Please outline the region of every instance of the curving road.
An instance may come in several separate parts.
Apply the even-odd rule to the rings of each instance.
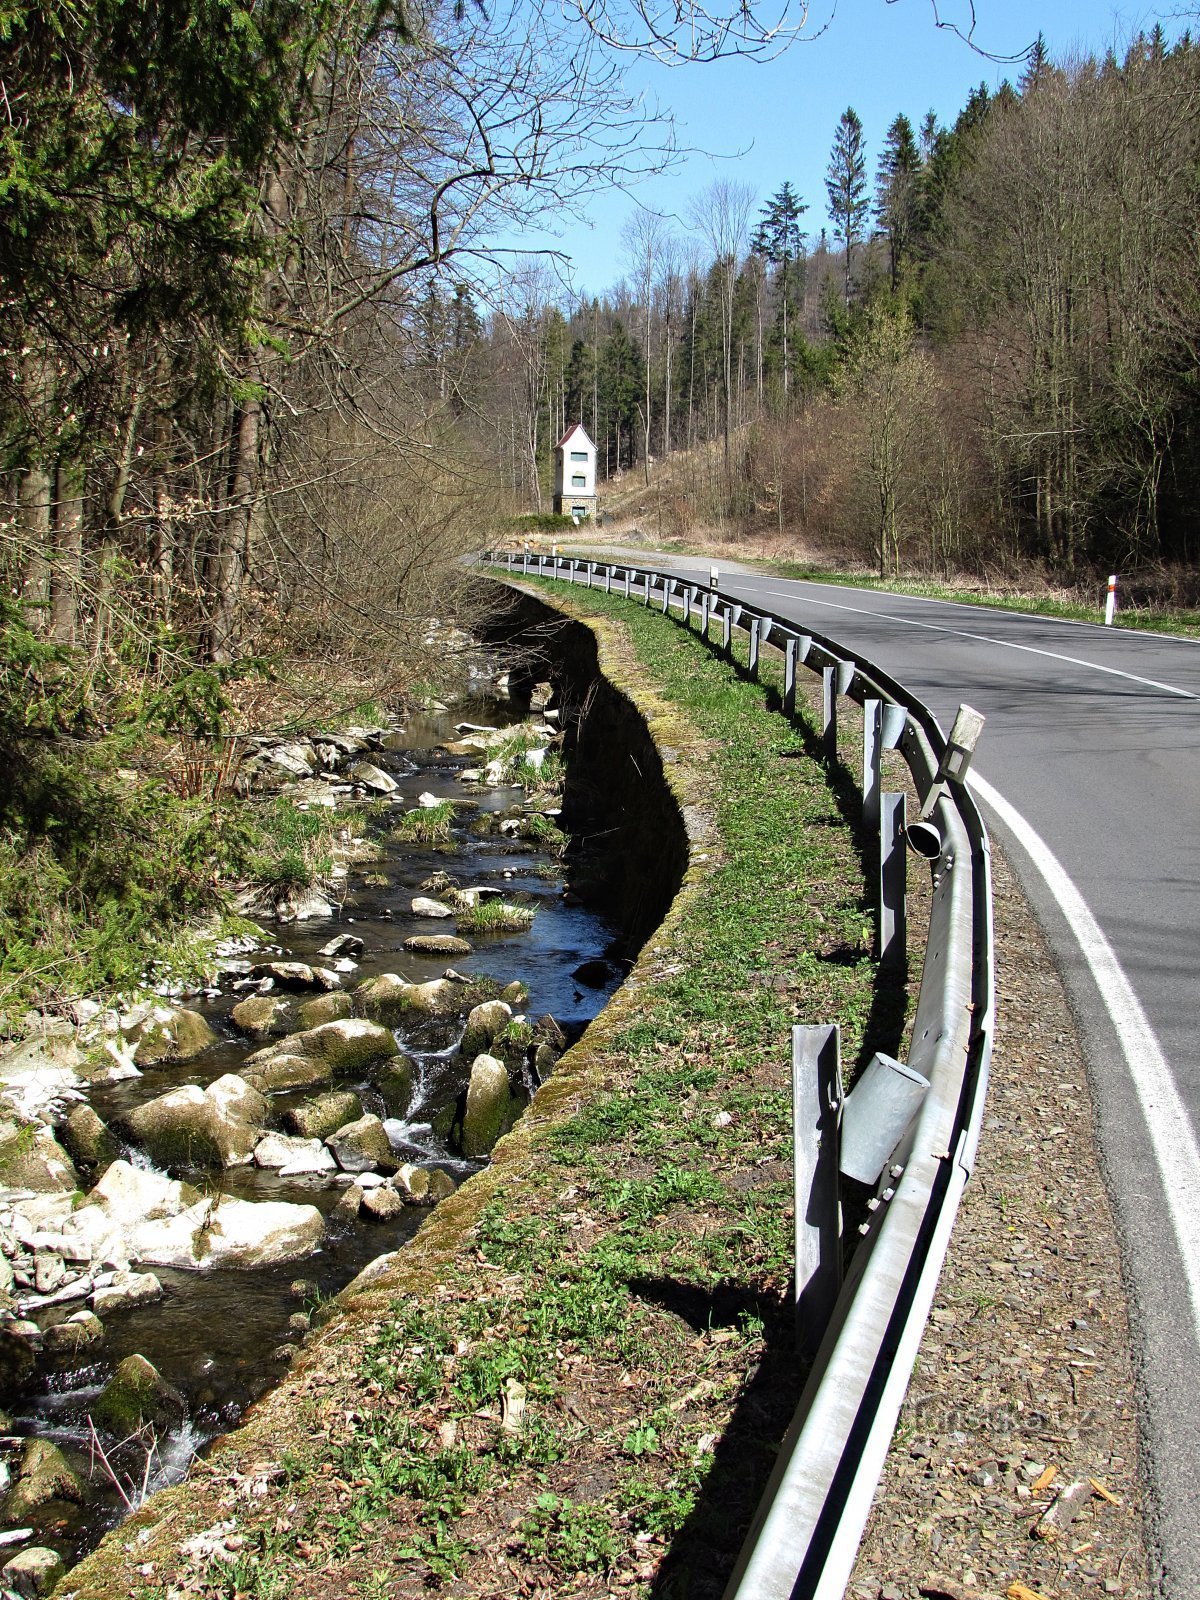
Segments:
[[[1200,643],[867,590],[782,580],[721,564],[720,592],[770,610],[862,652],[924,699],[947,729],[959,702],[967,701],[987,717],[971,780],[1051,939],[1081,1028],[1095,1095],[1101,1146],[1121,1232],[1144,1388],[1145,1444],[1156,1507],[1162,1593],[1174,1600],[1200,1596],[1200,834]],[[706,585],[710,564],[638,554],[639,563],[665,565]]]

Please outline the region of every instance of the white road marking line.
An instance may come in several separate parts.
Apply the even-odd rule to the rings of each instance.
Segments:
[[[1146,1125],[1165,1192],[1168,1211],[1185,1272],[1196,1332],[1200,1338],[1200,1152],[1189,1116],[1150,1023],[1113,950],[1081,894],[1051,851],[1020,813],[984,779],[971,772],[969,785],[1016,837],[1058,903],[1078,943],[1115,1030]]]
[[[934,631],[1045,657],[1124,679],[1183,698],[1200,700],[1200,695],[1175,686],[1059,653],[972,632],[920,621],[865,607],[852,606],[803,595],[805,603],[836,610],[851,612],[930,631]],[[795,588],[780,588],[770,592],[796,598]]]

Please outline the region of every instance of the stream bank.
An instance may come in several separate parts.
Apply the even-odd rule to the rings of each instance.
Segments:
[[[627,971],[631,944],[614,921],[587,905],[589,883],[603,882],[606,841],[615,835],[594,792],[580,808],[593,830],[566,850],[576,863],[563,865],[553,794],[517,803],[503,773],[489,773],[486,726],[511,720],[513,707],[485,698],[372,734],[369,762],[391,807],[377,822],[383,853],[346,875],[335,907],[277,927],[277,948],[226,951],[221,992],[203,995],[193,1011],[216,1037],[189,1060],[149,1065],[90,1087],[84,1105],[114,1142],[95,1149],[118,1160],[107,1169],[76,1154],[80,1183],[102,1172],[82,1211],[112,1219],[122,1201],[150,1217],[140,1228],[168,1234],[191,1204],[205,1204],[205,1248],[238,1206],[289,1206],[317,1213],[320,1243],[314,1252],[285,1250],[253,1271],[192,1271],[172,1259],[135,1262],[132,1279],[153,1278],[160,1293],[135,1294],[104,1317],[102,1333],[76,1296],[35,1309],[37,1253],[73,1227],[70,1198],[60,1217],[50,1197],[29,1202],[47,1213],[15,1243],[24,1264],[8,1335],[35,1348],[37,1376],[15,1359],[10,1374],[20,1392],[8,1435],[15,1510],[38,1544],[72,1558],[139,1493],[177,1476],[197,1449],[232,1425],[296,1355],[332,1294],[366,1264],[397,1249],[420,1224],[426,1204],[481,1168],[487,1149]],[[296,1116],[329,1083],[255,1082],[252,1076],[285,1060],[299,1038],[374,1026],[392,1034],[391,1053],[342,1064],[336,1089],[388,1137],[384,1156],[334,1150],[338,1171],[296,1171]],[[182,1093],[228,1099],[229,1082],[248,1083],[271,1094],[271,1121],[291,1130],[290,1160],[271,1162],[237,1160],[207,1175],[201,1162],[139,1147],[130,1136],[146,1107]],[[162,1382],[163,1420],[122,1448],[114,1427],[91,1430],[126,1352],[149,1362]],[[495,1051],[508,1103],[482,1146],[472,1145],[464,1126],[477,1063]],[[506,932],[479,923],[447,976],[447,928],[456,897],[460,914],[503,903],[534,914]],[[550,688],[528,725],[541,730],[518,763],[540,769],[560,743]],[[449,823],[434,839],[415,843],[403,824],[422,815]],[[327,804],[311,779],[295,774],[309,804]],[[71,1478],[41,1448],[44,1441],[65,1453]],[[114,1283],[98,1282],[83,1303],[112,1292]],[[108,1054],[119,1057],[133,1042],[123,1033]],[[201,1185],[199,1197],[180,1190],[179,1178]],[[16,1492],[36,1478],[51,1491]],[[554,673],[565,686],[574,682],[569,668]],[[565,700],[587,704],[587,689]]]

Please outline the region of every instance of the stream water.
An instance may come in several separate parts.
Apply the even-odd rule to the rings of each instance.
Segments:
[[[338,932],[352,932],[365,942],[358,969],[344,979],[348,987],[376,973],[396,972],[415,983],[443,975],[447,957],[410,954],[403,941],[414,933],[443,932],[444,926],[411,916],[411,898],[434,871],[447,869],[464,885],[494,885],[538,908],[527,932],[471,937],[474,954],[453,959],[459,972],[527,985],[529,1019],[551,1014],[570,1040],[595,1016],[624,974],[626,952],[618,930],[565,891],[562,864],[543,851],[473,827],[481,810],[507,811],[521,792],[467,788],[458,775],[477,760],[440,751],[460,721],[496,726],[518,719],[510,702],[475,696],[448,711],[416,715],[371,758],[401,783],[393,815],[363,829],[384,841],[380,858],[351,869],[343,902],[335,918],[264,928],[288,959],[324,964],[317,952]],[[337,1292],[369,1261],[403,1243],[428,1212],[408,1206],[397,1220],[330,1227],[319,1251],[302,1261],[269,1270],[189,1272],[155,1269],[166,1293],[161,1302],[106,1316],[101,1361],[52,1369],[14,1406],[7,1450],[11,1458],[30,1433],[53,1438],[87,1482],[87,1504],[76,1507],[57,1500],[27,1520],[35,1543],[53,1545],[71,1562],[123,1513],[121,1496],[94,1460],[88,1416],[91,1403],[120,1360],[134,1351],[146,1357],[186,1398],[190,1412],[184,1425],[160,1441],[149,1468],[152,1487],[177,1478],[203,1445],[235,1425],[244,1408],[280,1377],[316,1302]],[[469,1069],[453,1035],[430,1034],[427,1024],[395,1035],[415,1064],[413,1097],[401,1125],[388,1127],[405,1160],[443,1168],[460,1182],[481,1164],[463,1160],[430,1126],[463,1089]],[[258,1045],[245,1040],[229,1017],[241,997],[229,981],[198,1005],[221,1034],[221,1045],[186,1065],[149,1069],[140,1077],[89,1092],[89,1101],[105,1122],[183,1083],[205,1084],[240,1067]],[[345,1189],[316,1178],[288,1178],[247,1165],[216,1174],[180,1174],[242,1198],[302,1201],[329,1213]],[[389,837],[389,825],[424,792],[461,802],[452,852],[397,843]],[[113,1463],[140,1485],[146,1452]],[[364,1108],[384,1114],[366,1083],[338,1086],[360,1090]]]

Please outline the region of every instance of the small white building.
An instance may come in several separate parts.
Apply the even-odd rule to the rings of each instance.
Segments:
[[[568,428],[554,449],[553,512],[581,519],[594,516],[598,505],[596,490],[596,448],[583,426],[578,423]]]

